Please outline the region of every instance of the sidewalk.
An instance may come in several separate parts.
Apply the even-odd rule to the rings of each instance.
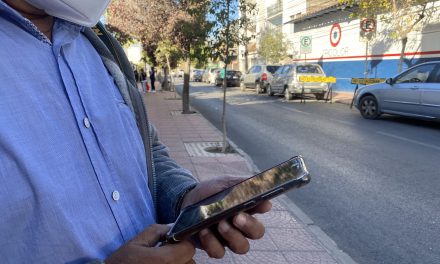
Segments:
[[[155,93],[147,93],[144,98],[147,105],[150,120],[154,123],[158,130],[161,141],[169,147],[171,156],[181,165],[191,171],[201,181],[229,175],[248,177],[254,174],[254,169],[246,154],[238,150],[240,154],[212,154],[204,151],[204,147],[214,145],[222,141],[222,134],[200,114],[181,115],[182,102],[178,97],[176,100],[174,93],[162,91]],[[237,255],[228,251],[222,260],[211,259],[202,251],[198,251],[195,258],[196,263],[232,263],[277,264],[296,263],[300,264],[317,263],[323,264],[344,263],[354,263],[349,256],[338,249],[336,244],[329,238],[284,195],[273,201],[273,210],[267,214],[256,216],[266,225],[266,234],[261,240],[251,241],[251,251],[245,255]]]

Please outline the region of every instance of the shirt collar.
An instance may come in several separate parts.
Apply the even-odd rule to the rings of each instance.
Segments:
[[[29,33],[41,41],[52,44],[50,40],[40,31],[37,28],[31,21],[24,17],[18,12],[5,3],[3,0],[0,0],[0,17],[3,17],[7,20],[16,24]],[[63,19],[55,18],[55,23],[53,29],[54,40],[57,34],[63,34],[63,42],[66,43],[70,42],[78,36],[80,32],[84,30],[84,27],[64,20]],[[61,31],[63,33],[58,33]]]

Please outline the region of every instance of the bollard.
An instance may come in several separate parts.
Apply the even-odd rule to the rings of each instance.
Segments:
[[[352,100],[350,105],[350,109],[352,109],[354,102],[355,96],[359,87],[359,84],[357,84],[354,92]]]

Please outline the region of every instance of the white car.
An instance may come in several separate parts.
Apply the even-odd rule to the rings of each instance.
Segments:
[[[354,99],[354,104],[364,118],[369,119],[376,119],[383,113],[428,119],[440,119],[440,61],[434,61],[417,65],[392,78],[387,79],[386,82],[366,86],[359,89],[356,93]]]

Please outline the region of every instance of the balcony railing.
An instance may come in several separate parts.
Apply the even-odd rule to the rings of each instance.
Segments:
[[[282,5],[282,1],[280,0],[278,0],[277,3],[274,4],[268,7],[267,8],[267,17],[269,17],[269,18],[274,16],[277,15],[282,12],[283,8]]]

